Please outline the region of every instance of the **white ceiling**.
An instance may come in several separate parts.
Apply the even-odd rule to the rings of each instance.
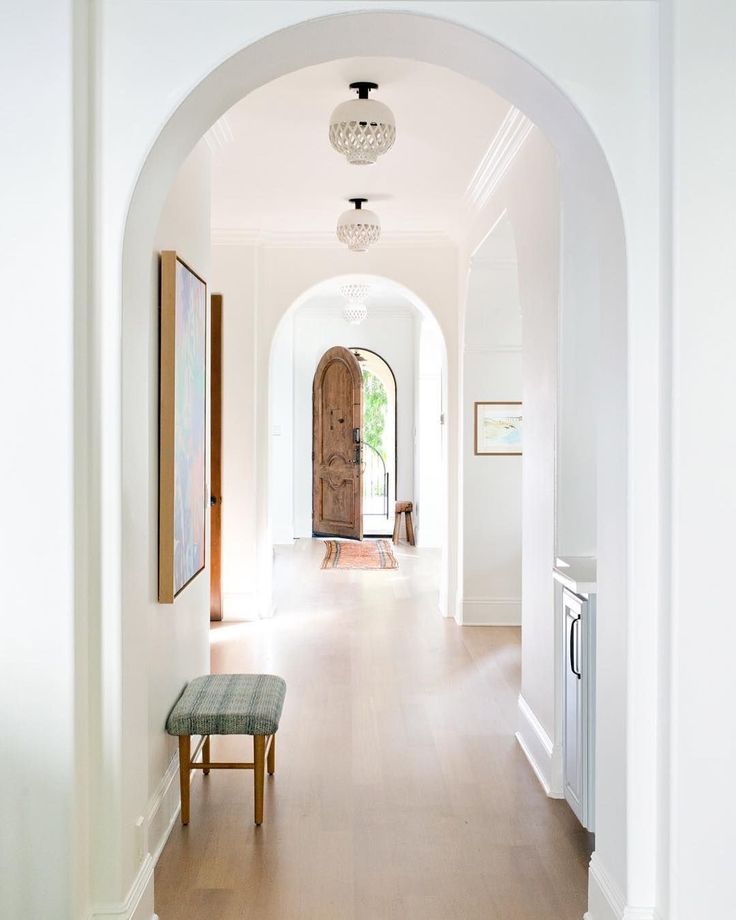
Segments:
[[[308,68],[285,76],[248,95],[225,115],[206,136],[213,153],[212,230],[251,231],[272,234],[331,234],[348,197],[364,196],[380,216],[384,234],[456,234],[468,205],[463,200],[469,184],[510,108],[507,102],[483,86],[444,68],[400,59],[380,58],[350,58]],[[328,139],[329,116],[336,105],[352,96],[347,84],[357,80],[371,80],[380,86],[374,97],[389,105],[396,117],[397,137],[394,147],[373,166],[351,166],[331,148]]]

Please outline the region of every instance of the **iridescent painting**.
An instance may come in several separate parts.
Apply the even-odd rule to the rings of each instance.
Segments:
[[[205,567],[206,495],[206,285],[175,253],[164,252],[161,265],[161,399],[159,570],[159,601],[170,602]]]
[[[475,412],[475,437],[474,454],[479,455],[520,455],[522,451],[522,415],[520,402],[476,402],[474,406]]]

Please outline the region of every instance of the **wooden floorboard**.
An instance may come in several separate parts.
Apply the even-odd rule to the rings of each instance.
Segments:
[[[437,552],[398,546],[398,571],[321,571],[322,541],[298,541],[294,547],[277,549],[275,572],[277,613],[271,621],[212,624],[212,671],[260,671],[283,675],[288,686],[277,751],[277,774],[266,781],[264,824],[257,829],[252,822],[252,775],[231,771],[193,778],[190,826],[176,825],[158,863],[155,876],[156,910],[161,920],[518,920],[581,920],[585,909],[590,841],[564,802],[547,799],[514,739],[520,672],[519,630],[515,628],[459,627],[436,613]],[[213,758],[250,759],[250,738],[213,739]]]

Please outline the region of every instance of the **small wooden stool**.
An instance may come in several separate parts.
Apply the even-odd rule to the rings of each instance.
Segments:
[[[395,520],[393,534],[393,541],[395,544],[400,542],[401,520],[401,515],[404,514],[405,518],[407,539],[410,545],[415,546],[415,538],[412,517],[413,503],[406,501],[397,501],[395,505]]]
[[[275,735],[278,729],[286,688],[285,681],[280,677],[269,675],[230,674],[226,675],[208,675],[197,678],[188,684],[169,715],[166,728],[169,734],[179,736],[179,761],[182,825],[188,825],[190,815],[190,782],[191,770],[199,769],[207,776],[212,769],[252,769],[254,773],[254,810],[255,824],[260,825],[263,820],[264,776],[266,766],[270,776],[275,772]],[[214,763],[210,761],[210,736],[229,734],[253,735],[254,762]],[[200,735],[200,740],[193,754],[190,745],[192,735]],[[201,749],[203,761],[195,762]]]

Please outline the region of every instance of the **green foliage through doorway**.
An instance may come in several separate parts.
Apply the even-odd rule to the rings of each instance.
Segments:
[[[386,453],[383,443],[388,398],[383,383],[374,375],[367,370],[363,369],[364,393],[364,426],[363,439],[381,455],[385,461]]]

